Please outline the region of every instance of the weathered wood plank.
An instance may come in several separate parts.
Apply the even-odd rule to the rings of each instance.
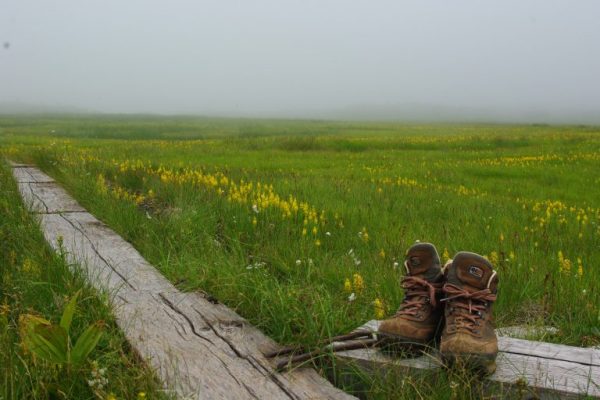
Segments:
[[[512,337],[522,339],[528,339],[535,338],[547,335],[557,334],[560,331],[556,328],[551,326],[538,326],[519,325],[513,326],[504,327],[496,329],[496,333],[501,336]]]
[[[82,212],[86,210],[82,207],[59,186],[52,182],[45,182],[41,183],[31,182],[20,182],[19,187],[21,195],[31,211],[41,213],[57,213]]]
[[[283,374],[275,372],[271,363],[263,357],[263,351],[275,349],[277,345],[235,312],[220,304],[214,304],[198,293],[181,293],[136,251],[133,247],[105,225],[83,209],[47,176],[34,168],[20,166],[12,169],[25,201],[39,215],[44,235],[53,248],[64,253],[69,261],[81,266],[94,286],[110,295],[117,321],[134,349],[156,370],[159,377],[181,398],[206,399],[347,399],[354,398],[335,388],[315,371],[309,368],[298,369]]]
[[[54,182],[54,179],[43,173],[36,168],[27,166],[19,166],[17,167],[13,167],[12,171],[15,178],[18,183],[34,182],[39,183],[43,183]]]
[[[600,351],[595,349],[585,348],[555,344],[498,336],[498,342],[499,350],[503,352],[533,356],[543,358],[579,363],[585,365],[600,367]]]
[[[583,395],[600,397],[600,366],[598,362],[600,353],[595,349],[589,349],[524,340],[499,336],[499,354],[497,360],[497,371],[485,379],[489,382],[490,392],[494,392],[500,387],[510,390],[522,390],[525,383],[531,393],[544,398],[577,398]],[[405,359],[394,358],[375,349],[366,349],[338,353],[337,357],[347,363],[369,373],[381,373],[392,370],[407,373],[433,370],[441,366],[440,356],[433,349],[428,355]],[[380,321],[370,321],[359,329],[377,330]]]

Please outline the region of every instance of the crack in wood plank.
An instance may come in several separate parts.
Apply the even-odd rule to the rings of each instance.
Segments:
[[[62,214],[59,214],[59,216],[72,226],[75,229],[87,240],[98,258],[102,260],[105,265],[121,278],[123,282],[127,285],[133,290],[137,290],[137,288],[129,282],[129,280],[117,270],[102,256],[96,248],[92,240],[89,238],[81,227],[77,227],[74,223]]]
[[[278,380],[274,378],[274,374],[266,370],[267,373],[265,375],[265,367],[256,359],[250,355],[245,355],[236,347],[235,343],[231,341],[226,337],[219,332],[213,325],[203,314],[199,313],[199,315],[215,334],[224,341],[237,356],[242,359],[249,363],[252,367],[260,371],[266,377],[270,379],[282,389],[284,393],[288,394],[291,399],[296,399],[298,398],[288,391],[287,388]]]
[[[188,323],[193,334],[207,341],[212,345],[215,345],[211,340],[198,332],[190,318],[184,313],[174,304],[162,293],[158,293],[159,298],[161,299],[164,304],[175,312],[183,317]]]
[[[49,209],[45,201],[35,192],[31,186],[31,183],[27,183],[27,187],[28,187],[30,192],[34,198],[38,199],[38,200],[43,206],[45,208],[45,212],[43,213],[48,213],[49,211]]]

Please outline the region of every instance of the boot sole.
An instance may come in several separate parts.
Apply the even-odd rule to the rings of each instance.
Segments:
[[[442,359],[445,365],[449,368],[463,368],[477,372],[485,376],[493,374],[496,369],[496,354],[483,354],[461,353],[442,353]]]
[[[415,339],[387,333],[378,332],[377,335],[380,341],[380,348],[383,352],[394,356],[407,357],[413,357],[418,356],[430,349],[433,342],[433,340],[428,341]]]

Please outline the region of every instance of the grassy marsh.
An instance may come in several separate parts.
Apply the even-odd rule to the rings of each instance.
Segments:
[[[543,338],[548,341],[586,346],[600,343],[600,188],[600,130],[590,127],[368,124],[312,121],[270,121],[132,117],[0,119],[0,150],[11,159],[34,162],[58,180],[87,208],[121,234],[183,290],[202,289],[233,308],[278,341],[312,343],[319,339],[348,331],[368,320],[393,314],[403,296],[399,283],[404,250],[417,240],[434,242],[445,258],[463,249],[484,254],[496,265],[501,283],[495,313],[498,327],[518,324],[553,325],[560,333]]]

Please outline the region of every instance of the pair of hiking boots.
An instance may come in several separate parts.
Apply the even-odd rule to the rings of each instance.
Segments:
[[[468,252],[459,252],[442,267],[436,247],[429,243],[417,243],[408,250],[405,263],[406,273],[401,282],[406,294],[395,316],[382,322],[379,327],[378,334],[389,349],[406,353],[421,350],[438,342],[440,354],[447,365],[457,364],[489,374],[495,371],[495,361],[498,350],[497,339],[493,324],[491,307],[496,298],[498,278],[490,262],[485,258],[477,254]]]

